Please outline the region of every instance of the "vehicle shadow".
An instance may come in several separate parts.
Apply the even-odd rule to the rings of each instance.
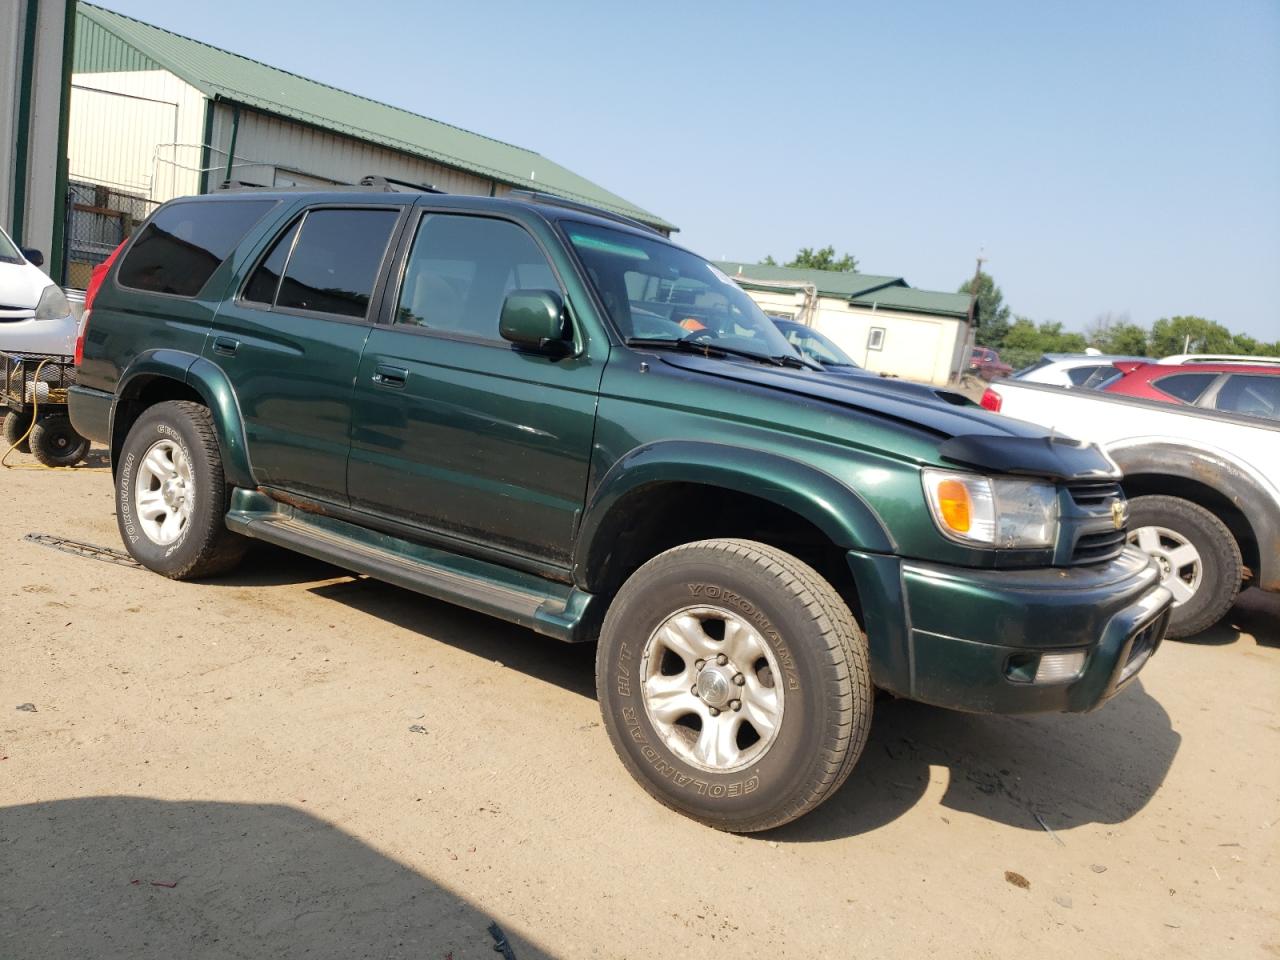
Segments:
[[[799,842],[826,840],[864,833],[893,821],[921,802],[935,767],[945,767],[948,784],[941,801],[944,807],[1031,830],[1042,830],[1037,814],[1055,831],[1093,822],[1116,823],[1132,817],[1148,803],[1164,779],[1182,741],[1164,709],[1144,689],[1140,678],[1094,713],[1016,717],[971,715],[889,698],[878,702],[869,743],[847,784],[815,812],[768,835],[769,839]],[[309,591],[484,659],[500,660],[507,666],[581,696],[594,698],[594,644],[565,644],[508,624],[372,580],[359,579],[314,585]]]
[[[1235,644],[1246,635],[1252,637],[1259,646],[1280,647],[1280,594],[1269,594],[1255,588],[1250,588],[1239,595],[1233,607],[1219,623],[1195,636],[1175,642],[1214,646]]]
[[[103,795],[0,808],[0,956],[56,958],[301,957],[315,958],[493,956],[494,941],[487,927],[496,919],[520,960],[552,955],[500,916],[495,917],[439,883],[401,865],[334,826],[297,809],[278,805],[180,801]]]
[[[1089,714],[1051,714],[1019,717],[966,714],[903,700],[887,699],[878,703],[868,744],[846,785],[814,813],[768,834],[768,839],[797,842],[821,841],[865,833],[895,820],[922,800],[931,783],[944,784],[939,802],[946,809],[1034,831],[1063,831],[1088,823],[1120,823],[1132,817],[1149,803],[1168,773],[1182,740],[1162,706],[1144,690],[1140,677],[1099,709]]]

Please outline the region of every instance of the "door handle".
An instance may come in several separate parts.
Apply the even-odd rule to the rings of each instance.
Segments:
[[[405,386],[409,373],[407,369],[384,364],[378,364],[372,377],[373,382],[378,385],[399,390]]]
[[[228,356],[234,356],[236,353],[240,344],[238,340],[230,337],[220,336],[214,338],[213,347],[213,351],[219,355]]]

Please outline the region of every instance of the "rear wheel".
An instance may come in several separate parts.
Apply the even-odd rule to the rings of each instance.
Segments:
[[[146,410],[129,431],[122,447],[115,481],[118,525],[128,552],[145,567],[176,580],[216,575],[234,567],[244,554],[248,541],[226,529],[224,518],[231,490],[225,480],[212,418],[208,408],[190,401],[163,402]]]
[[[789,822],[819,805],[844,782],[861,752],[870,727],[873,699],[865,640],[847,606],[827,580],[795,557],[764,544],[738,540],[710,540],[679,546],[649,561],[624,584],[606,615],[597,656],[597,688],[604,722],[616,750],[635,779],[660,802],[710,826],[739,833],[764,830]]]
[[[1168,633],[1173,640],[1190,637],[1217,623],[1231,607],[1239,591],[1242,574],[1242,560],[1239,547],[1230,531],[1217,516],[1199,505],[1177,497],[1151,495],[1129,500],[1130,542],[1155,558],[1160,567],[1161,582],[1173,595],[1174,603]]]
[[[75,431],[68,417],[63,414],[40,419],[30,431],[30,452],[40,463],[50,467],[71,467],[83,460],[90,448],[90,442]]]
[[[12,448],[22,453],[30,453],[30,441],[27,434],[32,425],[32,419],[30,414],[20,414],[13,411],[8,411],[3,418],[2,433],[3,450],[0,450],[0,454]],[[19,438],[25,438],[19,443]]]

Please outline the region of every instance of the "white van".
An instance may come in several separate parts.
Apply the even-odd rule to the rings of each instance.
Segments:
[[[67,298],[62,290],[32,262],[4,231],[0,228],[0,351],[72,356],[77,325]]]

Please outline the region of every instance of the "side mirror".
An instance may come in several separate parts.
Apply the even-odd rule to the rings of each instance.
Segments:
[[[43,266],[44,262],[44,258],[42,252],[36,249],[29,248],[25,248],[20,251],[26,259],[32,264],[37,267]]]
[[[570,351],[571,331],[563,300],[559,293],[547,290],[516,290],[507,295],[502,307],[499,329],[501,336],[519,347],[549,355],[563,356]]]

